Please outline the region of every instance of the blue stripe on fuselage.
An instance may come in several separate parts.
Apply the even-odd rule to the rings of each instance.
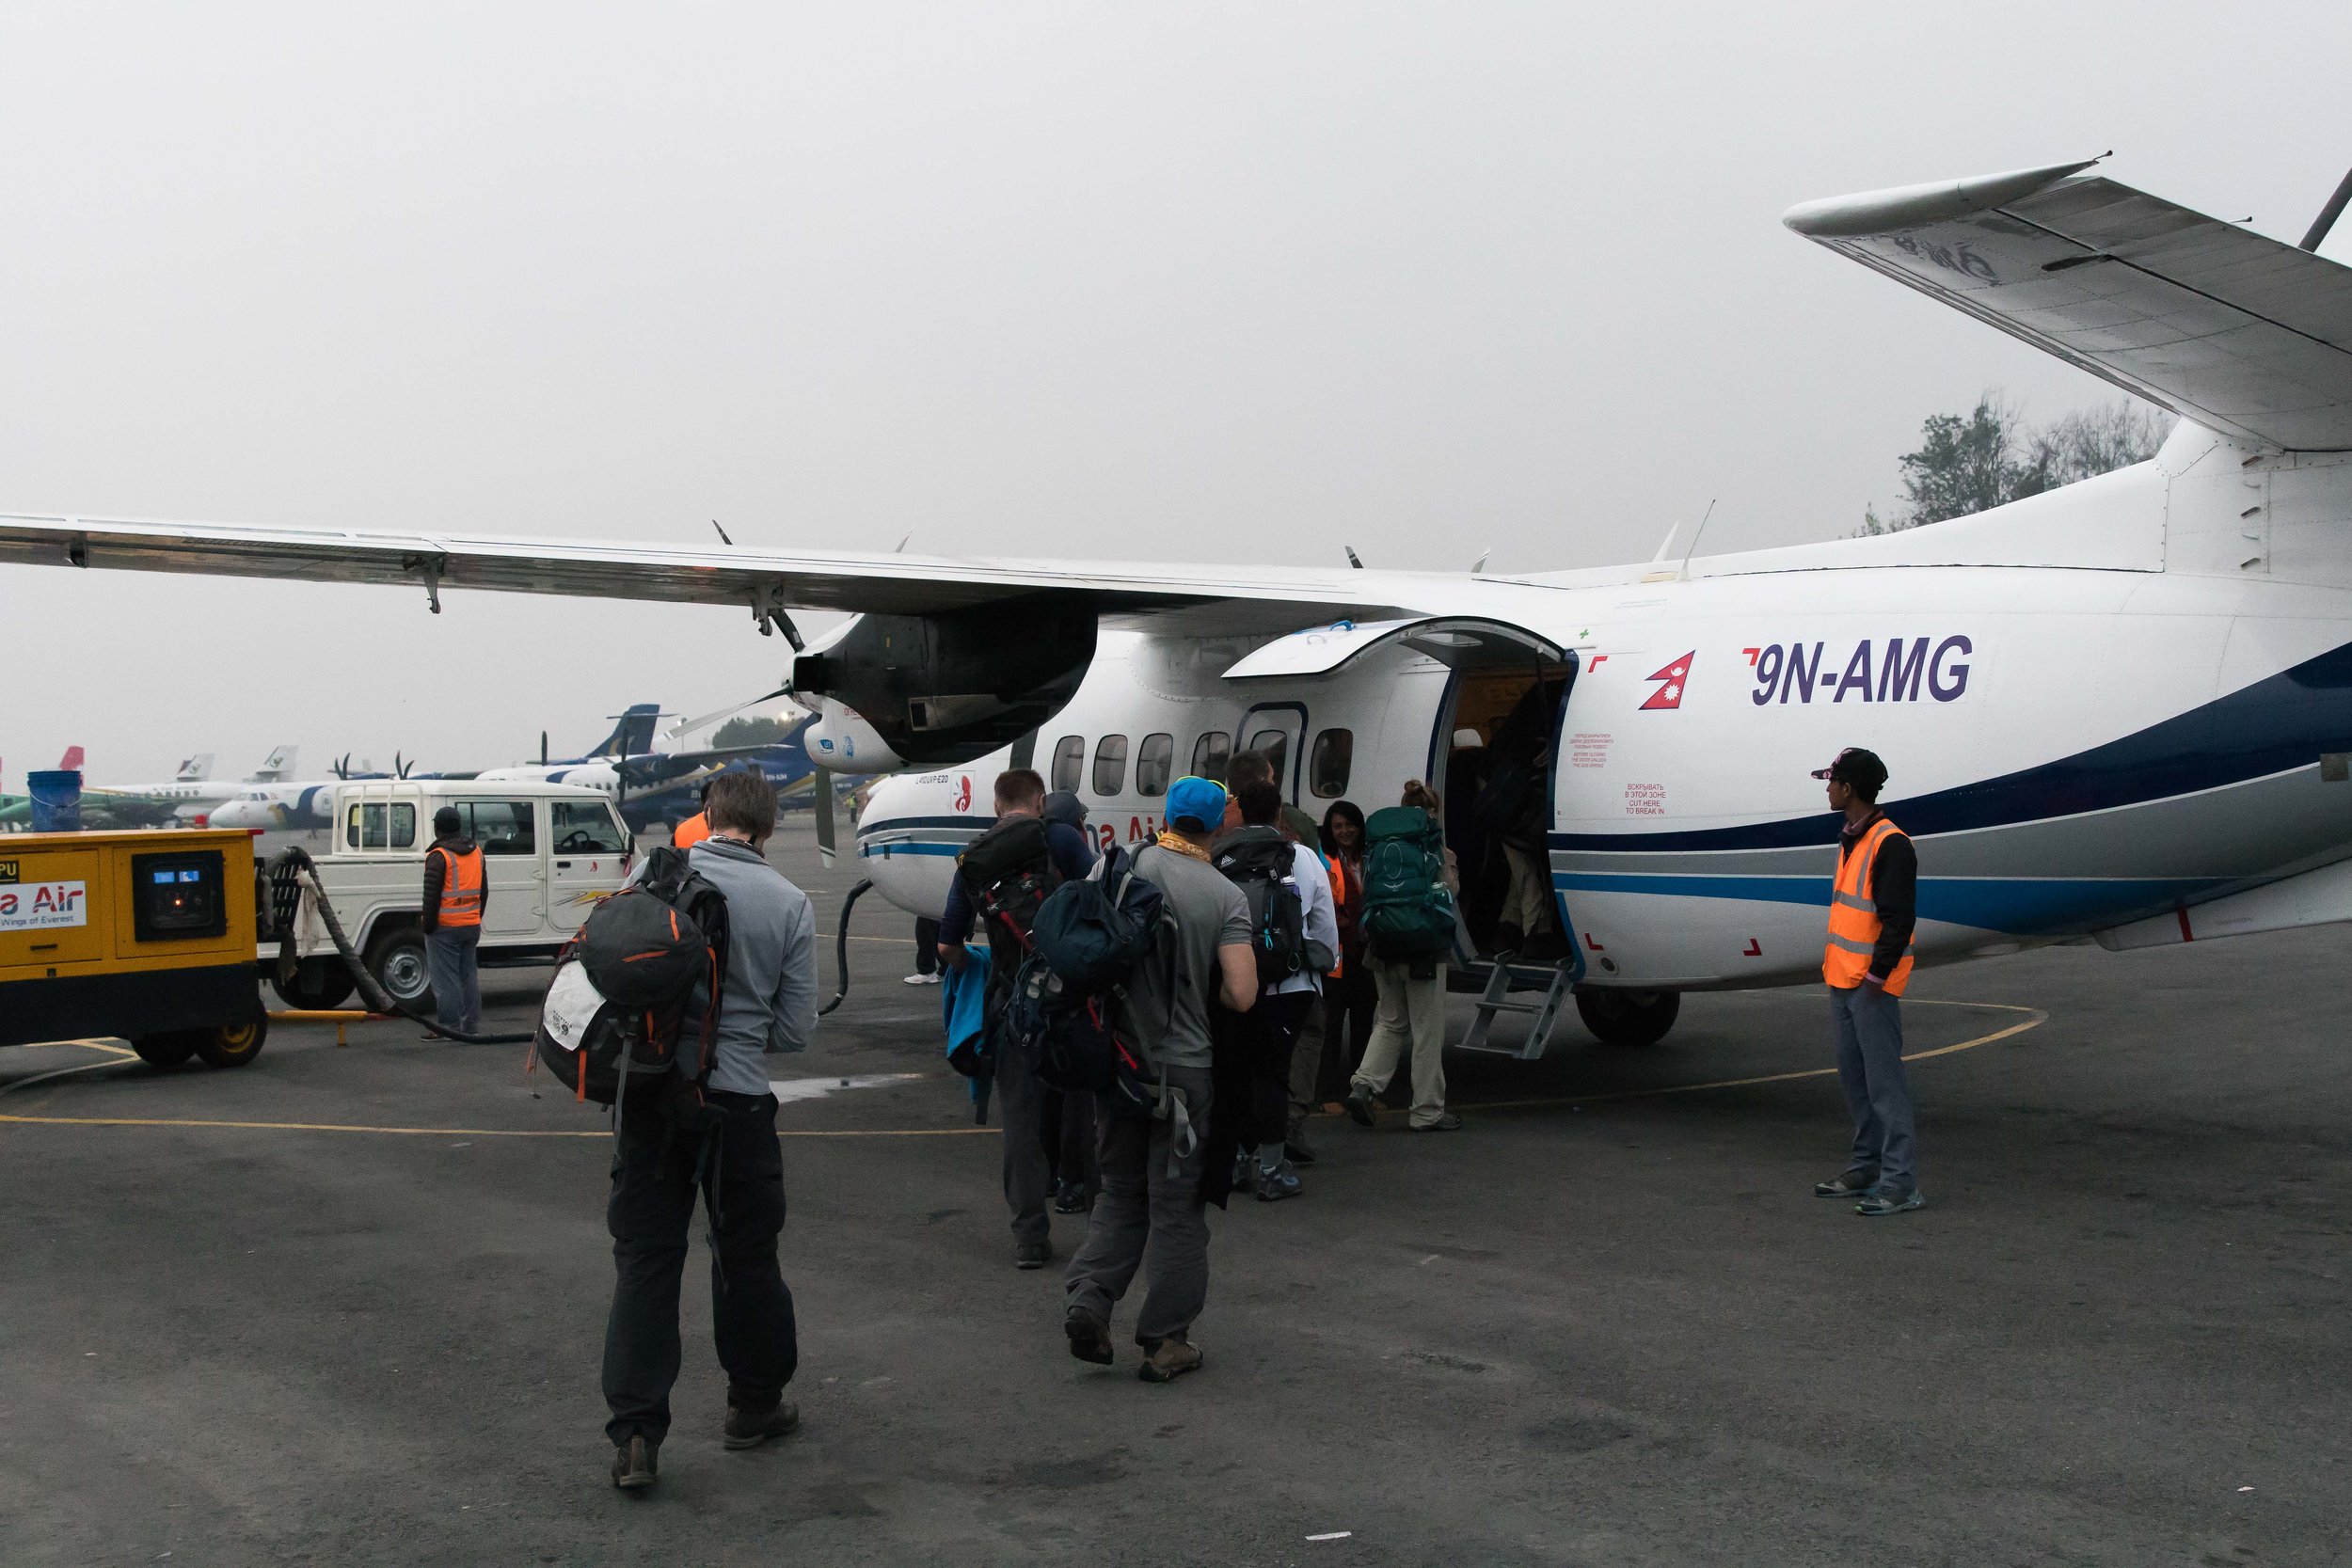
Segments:
[[[2027,934],[2106,925],[2156,912],[2197,898],[2224,884],[2217,879],[1985,879],[1922,877],[1917,883],[1917,918],[1991,930]],[[1565,893],[1607,893],[1781,902],[1828,909],[1833,884],[1828,877],[1726,876],[1560,872],[1553,876],[1554,888]]]
[[[1915,798],[1889,798],[1886,809],[1914,838],[2046,820],[2197,793],[2314,765],[2323,752],[2352,751],[2352,645],[2347,643],[2235,692],[2106,744],[2017,772]],[[1836,843],[1843,817],[1826,811],[1817,815],[1731,828],[1634,833],[1550,833],[1553,849],[1604,851],[1730,850],[1828,846]]]

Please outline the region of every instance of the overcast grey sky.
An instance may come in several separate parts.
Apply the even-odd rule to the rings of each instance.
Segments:
[[[1921,420],[1998,385],[2042,419],[2111,395],[2106,386],[1793,237],[1776,219],[1799,199],[2115,151],[2114,177],[2293,242],[2352,160],[2348,7],[1979,4],[1656,8],[1317,5],[631,7],[0,7],[0,510],[704,541],[716,515],[739,541],[959,552],[1334,563],[1347,542],[1372,563],[1518,570],[1640,559],[1717,497],[1709,551],[1833,537],[1890,499]],[[788,652],[731,611],[457,594],[432,619],[420,593],[0,568],[0,752],[8,788],[78,741],[97,781],[153,777],[195,749],[241,775],[276,741],[299,741],[310,774],[342,751],[471,768],[590,744],[629,700],[696,712],[772,686]]]

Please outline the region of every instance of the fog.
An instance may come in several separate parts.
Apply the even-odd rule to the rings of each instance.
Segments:
[[[1847,534],[1899,495],[1896,463],[1926,418],[1999,387],[2039,420],[2116,395],[2106,385],[1796,238],[1776,220],[1802,198],[2114,152],[2114,178],[2294,242],[2352,160],[2342,105],[2352,10],[2333,7],[2037,6],[1728,8],[1260,6],[142,8],[17,5],[0,12],[0,510],[329,526],[414,527],[703,543],[715,516],[739,542],[930,551],[1336,564],[1349,544],[1370,563],[1518,571],[1643,558],[1714,501],[1708,552]],[[7,788],[80,742],[94,782],[153,778],[199,749],[234,776],[293,740],[314,777],[333,753],[476,768],[593,743],[631,700],[691,714],[773,687],[789,652],[743,612],[451,593],[437,619],[416,592],[0,567],[0,763]]]

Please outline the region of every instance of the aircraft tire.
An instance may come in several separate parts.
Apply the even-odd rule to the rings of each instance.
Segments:
[[[414,927],[404,927],[384,933],[371,942],[363,961],[381,986],[394,1000],[421,1012],[431,1012],[433,1005],[425,936]]]
[[[1586,1028],[1603,1044],[1625,1048],[1643,1048],[1655,1045],[1666,1037],[1679,1014],[1679,992],[1668,991],[1650,992],[1597,989],[1579,990],[1574,994],[1578,1012]]]
[[[237,1024],[226,1024],[194,1032],[191,1037],[193,1049],[208,1065],[216,1068],[236,1068],[248,1064],[261,1051],[267,1035],[267,1016],[258,1011],[249,1021]]]
[[[332,958],[317,968],[316,984],[310,983],[313,965],[307,962],[299,966],[292,981],[280,981],[273,974],[271,980],[272,988],[288,1008],[295,1010],[330,1010],[341,1006],[353,993],[356,984],[342,960]]]
[[[131,1042],[133,1050],[142,1061],[158,1069],[168,1069],[185,1063],[197,1050],[196,1036],[199,1032],[183,1030],[167,1032],[135,1037]]]

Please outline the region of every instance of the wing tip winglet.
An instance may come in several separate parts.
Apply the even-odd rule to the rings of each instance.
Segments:
[[[1910,230],[1965,217],[2027,197],[2080,173],[2110,154],[2023,170],[1874,191],[1800,203],[1783,214],[1783,224],[1795,232],[1818,240],[1846,239]]]

